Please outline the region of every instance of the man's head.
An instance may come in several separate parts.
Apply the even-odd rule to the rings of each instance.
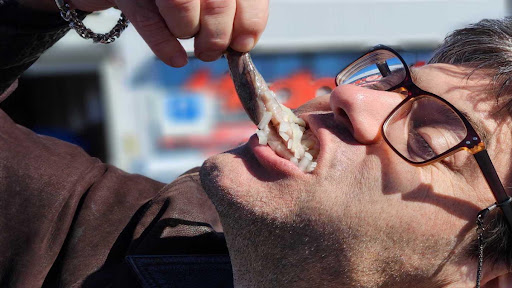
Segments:
[[[329,95],[316,98],[300,107],[296,112],[305,120],[320,142],[318,165],[313,173],[305,174],[293,168],[293,164],[276,156],[268,147],[258,145],[255,136],[247,144],[206,160],[201,172],[203,186],[219,211],[231,254],[236,284],[245,287],[435,287],[451,284],[462,287],[475,285],[476,261],[466,253],[473,237],[474,222],[478,211],[495,201],[471,153],[459,152],[435,164],[419,167],[410,165],[397,155],[383,139],[380,129],[384,120],[403,98],[400,93],[377,91],[353,85],[341,85]],[[512,22],[508,20],[490,25],[485,22],[476,25],[473,32],[456,31],[436,54],[432,61],[452,64],[433,63],[413,70],[413,80],[420,88],[440,96],[468,115],[473,123],[481,130],[494,164],[505,186],[509,186],[512,154],[508,146],[512,141],[512,121],[506,109],[510,93],[508,82],[512,77],[512,72],[485,65],[480,61],[485,53],[506,59],[508,67],[512,67],[512,49],[504,44],[512,42]],[[496,30],[486,37],[500,38],[486,49],[478,50],[478,44],[456,60],[450,53],[468,45],[458,34],[463,33],[482,35],[487,28]],[[506,273],[507,267],[498,261],[494,269],[486,270],[484,282]],[[499,46],[500,56],[489,49]],[[488,63],[493,63],[497,58],[485,58]],[[488,41],[476,36],[472,41]],[[499,70],[502,76],[494,77]]]

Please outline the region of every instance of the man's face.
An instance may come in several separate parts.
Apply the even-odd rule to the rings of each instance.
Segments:
[[[313,99],[296,111],[305,120],[320,142],[320,151],[317,168],[310,174],[302,173],[290,162],[279,157],[266,146],[259,146],[255,136],[248,143],[235,149],[208,159],[203,166],[201,176],[204,188],[218,209],[226,235],[234,270],[235,283],[243,287],[376,287],[398,287],[408,285],[412,287],[431,287],[456,281],[466,281],[470,288],[475,278],[468,276],[472,272],[458,269],[465,260],[460,256],[464,238],[472,231],[477,211],[495,201],[472,155],[466,152],[459,152],[438,163],[420,167],[412,166],[396,155],[382,138],[381,126],[387,115],[404,97],[397,93],[377,91],[351,85],[336,87],[332,94]],[[491,157],[502,180],[508,175],[509,151],[505,148],[510,141],[509,117],[495,115],[497,104],[493,96],[488,95],[489,79],[480,71],[467,78],[470,69],[450,65],[434,64],[414,69],[414,82],[422,89],[439,95],[467,114],[481,131],[490,135],[486,141]]]

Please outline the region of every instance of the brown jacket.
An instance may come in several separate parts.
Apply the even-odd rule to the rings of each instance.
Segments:
[[[137,287],[138,283],[126,261],[127,255],[163,255],[228,254],[217,213],[199,184],[197,169],[188,172],[169,185],[163,184],[142,176],[129,174],[89,156],[79,147],[48,137],[38,135],[16,124],[0,109],[0,287]],[[69,29],[58,13],[48,13],[24,8],[15,0],[0,0],[0,95],[48,48],[64,35]],[[80,17],[85,17],[86,13],[80,13]]]
[[[197,169],[191,170],[167,186],[142,176],[129,174],[89,156],[79,147],[48,137],[37,135],[25,128],[15,124],[4,112],[0,111],[0,287],[76,287],[104,287],[108,286],[125,287],[137,286],[125,261],[125,255],[151,254],[227,254],[221,227],[216,210],[200,186]]]

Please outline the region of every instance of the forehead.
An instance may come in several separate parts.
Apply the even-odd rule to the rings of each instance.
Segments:
[[[454,104],[458,101],[460,105],[467,105],[466,102],[471,103],[482,103],[488,105],[494,102],[489,92],[491,87],[491,79],[485,71],[481,70],[475,70],[471,68],[446,64],[430,64],[422,67],[411,68],[411,73],[414,83],[424,90],[440,96],[458,107],[459,106]]]

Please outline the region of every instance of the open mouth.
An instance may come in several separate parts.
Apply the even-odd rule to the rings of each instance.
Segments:
[[[279,103],[274,92],[269,89],[265,81],[255,67],[248,53],[242,53],[232,50],[228,50],[226,54],[231,74],[237,93],[246,112],[251,119],[258,127],[257,136],[261,145],[268,145],[277,155],[290,161],[296,165],[302,171],[307,172],[311,172],[315,169],[317,164],[316,159],[319,153],[319,144],[317,139],[313,133],[308,129],[307,124],[304,120],[298,117],[287,107]]]
[[[308,129],[307,124],[304,120],[298,117],[287,107],[278,103],[279,107],[268,107],[265,102],[266,110],[258,126],[258,130],[256,133],[259,139],[259,144],[264,145],[268,145],[277,155],[290,161],[298,167],[302,171],[307,172],[311,172],[315,169],[317,164],[316,159],[319,152],[319,148],[318,141],[314,134]],[[270,94],[270,97],[276,97]]]

